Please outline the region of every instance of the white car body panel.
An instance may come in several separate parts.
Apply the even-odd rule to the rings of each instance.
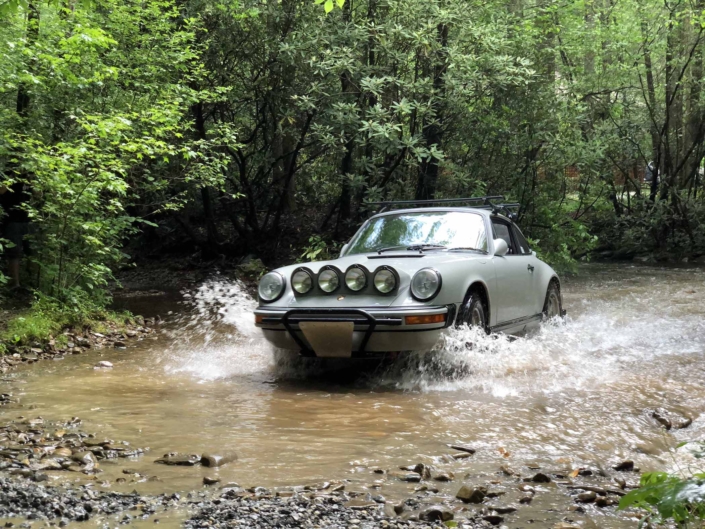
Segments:
[[[416,208],[409,210],[395,210],[373,216],[359,229],[358,234],[370,222],[380,216],[431,211],[460,211],[482,215],[488,235],[488,254],[470,251],[427,251],[405,250],[346,255],[346,246],[338,259],[285,266],[276,270],[286,281],[285,291],[281,297],[270,303],[261,302],[255,313],[262,321],[255,324],[263,330],[265,337],[276,346],[288,349],[300,348],[297,342],[277,319],[288,311],[303,309],[309,311],[333,309],[361,309],[381,318],[387,313],[403,320],[393,328],[379,324],[369,339],[367,350],[380,352],[429,349],[444,329],[453,324],[450,320],[457,314],[471,287],[484,289],[487,297],[487,321],[489,330],[515,333],[539,324],[549,283],[553,280],[558,281],[556,273],[533,253],[526,255],[494,255],[495,251],[490,211],[470,208]],[[291,276],[299,268],[306,268],[316,277],[323,267],[332,266],[338,269],[343,276],[351,265],[360,265],[372,274],[381,266],[391,267],[398,273],[399,283],[393,294],[383,295],[370,286],[362,293],[354,293],[342,283],[334,293],[326,294],[316,289],[304,295],[296,294],[291,286]],[[442,285],[437,295],[427,302],[418,301],[411,296],[410,287],[412,276],[421,268],[433,268],[442,276]],[[445,324],[416,325],[412,328],[405,323],[404,314],[437,314],[441,310],[449,316]],[[367,325],[358,321],[355,325],[353,350],[361,345]],[[292,323],[295,336],[305,343],[302,333]]]

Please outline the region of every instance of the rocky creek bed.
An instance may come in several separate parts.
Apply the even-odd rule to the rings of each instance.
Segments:
[[[27,408],[9,393],[1,395],[0,404],[18,414],[0,426],[0,519],[27,519],[19,524],[28,527],[37,522],[60,526],[96,518],[107,523],[128,525],[138,520],[160,521],[160,516],[176,512],[184,527],[303,528],[389,529],[458,527],[462,528],[521,527],[537,513],[534,500],[559,492],[564,498],[560,522],[550,524],[553,529],[583,528],[589,514],[614,512],[621,497],[637,486],[639,470],[631,460],[613,461],[610,465],[554,468],[525,464],[512,468],[509,464],[498,466],[493,474],[458,472],[458,463],[471,461],[477,451],[472,445],[452,443],[439,447],[433,462],[402,465],[391,469],[371,467],[357,469],[368,476],[364,482],[343,480],[289,487],[266,488],[258,486],[241,487],[238,483],[222,483],[214,467],[237,464],[236,453],[181,453],[153,454],[148,447],[133,446],[129,441],[110,439],[101,433],[87,432],[80,417],[56,421],[30,415],[31,406]],[[159,482],[159,466],[199,466],[215,470],[190,492],[155,494],[110,491],[115,486],[129,487],[143,482]],[[688,428],[692,420],[674,411],[659,408],[646,412],[654,428],[669,430]],[[129,463],[151,458],[155,472],[134,471]],[[106,464],[120,468],[120,476],[112,481],[101,476]],[[111,369],[111,363],[100,359],[93,369]],[[99,338],[90,345],[95,348],[110,342]],[[406,497],[398,498],[399,485],[406,487]],[[147,327],[130,337],[148,336]],[[111,339],[119,342],[120,334]]]
[[[60,339],[52,338],[44,343],[35,343],[28,346],[21,346],[7,345],[7,354],[0,356],[0,374],[4,374],[23,364],[31,364],[43,360],[61,360],[67,355],[75,355],[82,354],[90,350],[111,348],[124,349],[132,340],[140,340],[154,333],[155,327],[161,320],[157,318],[143,318],[139,316],[135,318],[135,323],[120,326],[111,322],[104,323],[107,329],[104,333],[88,330],[68,329],[63,332]],[[4,397],[7,401],[8,396],[4,393]]]
[[[257,334],[247,335],[252,310],[248,304],[228,303],[226,325],[209,317],[170,337],[171,329],[184,325],[167,320],[159,333],[156,319],[100,334],[74,330],[52,344],[14,351],[0,363],[6,384],[0,391],[0,516],[2,522],[39,527],[90,520],[90,526],[115,527],[160,523],[162,527],[383,528],[629,529],[637,526],[641,512],[616,510],[620,498],[638,485],[639,469],[671,471],[667,459],[682,441],[703,436],[703,289],[693,290],[692,272],[646,270],[641,276],[630,270],[617,290],[600,276],[566,290],[572,321],[529,339],[482,341],[478,350],[466,351],[464,334],[455,335],[463,350],[448,349],[437,360],[444,371],[421,375],[407,369],[372,375],[373,381],[328,380],[330,369],[322,376],[271,367],[271,351],[258,349]],[[181,308],[161,303],[156,294],[143,300],[154,315]],[[194,329],[217,335],[221,342],[200,346],[200,336]],[[663,298],[673,306],[667,318],[651,309]],[[447,379],[445,367],[466,366],[458,381]],[[212,289],[199,298],[209,315],[213,307],[204,301]],[[229,297],[242,302],[244,296],[239,290]],[[613,278],[614,269],[595,271]],[[238,328],[238,335],[228,335],[231,323]]]
[[[20,416],[0,427],[0,518],[26,518],[25,526],[37,520],[62,526],[71,522],[106,516],[126,525],[137,519],[159,519],[160,513],[181,508],[186,512],[185,526],[191,528],[219,527],[288,528],[302,527],[363,529],[382,528],[437,528],[451,526],[470,528],[488,528],[514,522],[517,513],[531,504],[534,498],[558,487],[570,500],[563,522],[554,525],[555,529],[581,528],[580,517],[589,509],[615,509],[620,497],[636,486],[638,470],[632,461],[619,461],[610,468],[543,469],[533,465],[513,470],[505,464],[481,484],[472,476],[456,477],[452,470],[454,462],[474,457],[475,449],[467,445],[450,444],[436,459],[438,465],[420,464],[392,469],[368,468],[369,484],[365,487],[345,481],[334,481],[286,488],[242,487],[235,483],[220,484],[217,477],[203,477],[203,488],[183,494],[144,495],[137,493],[121,493],[108,490],[113,484],[101,478],[101,463],[112,460],[121,463],[123,476],[115,481],[119,484],[158,480],[129,469],[129,463],[137,458],[153,457],[155,464],[214,467],[235,463],[236,455],[170,453],[155,457],[147,448],[133,447],[129,442],[112,440],[95,433],[86,433],[79,418],[56,422]],[[414,487],[414,492],[403,500],[389,501],[382,495],[384,487],[402,482]],[[439,491],[437,484],[456,483],[454,496]],[[71,476],[80,476],[82,480],[61,480]],[[666,411],[658,412],[660,423]]]

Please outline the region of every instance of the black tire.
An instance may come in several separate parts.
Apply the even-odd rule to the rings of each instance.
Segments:
[[[548,287],[543,309],[543,319],[546,320],[551,319],[557,316],[562,317],[563,313],[562,300],[559,286],[556,281],[551,281]]]
[[[456,320],[456,328],[466,324],[470,327],[480,327],[487,332],[487,310],[481,296],[476,292],[471,292],[460,309],[460,311]]]

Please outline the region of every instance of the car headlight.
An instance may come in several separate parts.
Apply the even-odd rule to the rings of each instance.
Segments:
[[[374,285],[377,290],[382,293],[386,294],[394,290],[396,286],[397,282],[395,274],[392,270],[387,268],[383,268],[376,272],[374,276]]]
[[[285,289],[285,280],[283,276],[277,272],[270,272],[263,276],[259,283],[258,289],[258,293],[261,300],[267,302],[273,302],[280,298]]]
[[[348,288],[353,291],[358,292],[365,288],[367,281],[367,277],[365,273],[361,268],[355,266],[350,268],[347,272],[345,276],[345,282]]]
[[[413,277],[411,283],[411,292],[413,297],[420,301],[428,301],[437,295],[441,287],[441,275],[435,270],[430,268],[426,268],[418,271]]]
[[[330,293],[334,291],[338,288],[340,282],[339,277],[336,271],[332,269],[325,269],[319,273],[318,280],[318,284],[320,289],[327,293]]]
[[[292,287],[297,293],[301,294],[305,294],[309,292],[312,288],[313,284],[313,277],[308,271],[304,270],[296,270],[292,276],[291,281]]]

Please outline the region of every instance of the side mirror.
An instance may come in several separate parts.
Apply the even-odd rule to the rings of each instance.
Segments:
[[[341,249],[339,257],[343,257],[349,246],[349,243],[345,243]]]
[[[537,255],[536,251],[533,251],[532,249],[531,254],[533,257],[537,257]]]
[[[499,257],[506,255],[509,249],[507,244],[504,239],[494,239],[494,246],[495,250],[494,255]]]

